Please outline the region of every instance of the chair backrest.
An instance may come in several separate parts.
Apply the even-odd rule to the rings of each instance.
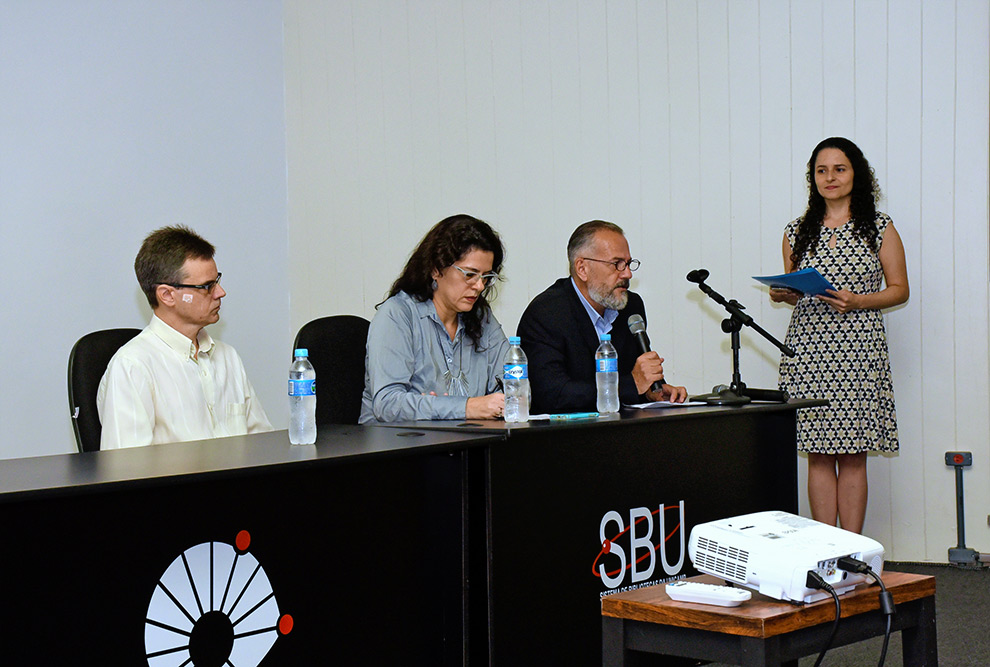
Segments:
[[[350,315],[338,315],[320,318],[309,322],[300,329],[295,339],[294,348],[306,348],[317,375],[317,399],[316,418],[317,424],[358,424],[365,379],[365,351],[370,322],[362,317]]]
[[[70,353],[68,365],[68,392],[69,406],[75,438],[80,452],[99,451],[102,428],[97,409],[96,398],[100,382],[110,360],[119,348],[139,333],[140,329],[122,328],[103,330],[90,333],[77,340]]]

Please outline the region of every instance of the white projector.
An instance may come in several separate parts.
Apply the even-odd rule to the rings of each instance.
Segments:
[[[688,548],[689,557],[697,570],[752,589],[775,599],[807,603],[830,597],[829,592],[807,587],[808,571],[815,571],[841,595],[861,583],[873,581],[868,575],[845,572],[836,566],[840,558],[848,556],[866,563],[878,577],[882,573],[884,550],[880,543],[867,537],[782,511],[765,511],[696,525],[691,531]]]

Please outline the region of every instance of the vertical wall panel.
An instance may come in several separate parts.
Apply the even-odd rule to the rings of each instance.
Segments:
[[[466,80],[466,49],[464,29],[464,9],[458,0],[445,0],[437,3],[432,18],[435,23],[435,54],[437,77],[436,97],[433,105],[436,109],[436,117],[432,119],[438,134],[441,169],[422,164],[422,168],[437,171],[440,182],[440,203],[433,196],[427,199],[443,210],[424,211],[424,215],[438,220],[450,213],[459,212],[470,212],[478,205],[466,185],[470,162],[469,155],[470,138],[468,116],[472,109],[467,99]]]
[[[286,163],[291,163],[303,173],[287,173],[287,216],[289,220],[311,220],[319,206],[319,199],[314,193],[317,187],[316,169],[304,168],[305,162],[312,162],[312,156],[296,148],[309,142],[322,144],[324,153],[330,140],[326,131],[327,123],[317,111],[326,109],[328,92],[326,68],[311,68],[305,71],[302,66],[303,60],[313,51],[313,45],[326,34],[326,27],[322,24],[328,11],[321,15],[316,12],[305,21],[298,13],[286,11],[283,20],[287,132]],[[307,300],[312,288],[307,272],[295,267],[287,266],[290,289],[290,330],[294,332],[308,319],[310,308],[301,308],[292,302],[292,293]],[[302,256],[308,265],[312,260],[312,255],[306,247],[298,243],[290,230],[287,235],[288,255]]]
[[[495,121],[496,182],[492,184],[497,190],[511,195],[499,199],[496,203],[495,218],[508,222],[518,216],[521,211],[521,201],[525,195],[524,185],[530,165],[520,160],[527,156],[522,152],[526,137],[522,80],[523,67],[522,60],[524,48],[521,31],[520,1],[515,0],[492,3],[491,24],[493,93]]]
[[[790,124],[792,145],[790,181],[791,185],[791,219],[804,212],[807,200],[807,186],[803,179],[809,155],[814,147],[824,136],[824,121],[826,105],[832,100],[826,97],[824,72],[827,68],[825,54],[825,35],[823,31],[824,2],[811,3],[798,0],[792,0],[790,16],[791,80],[791,113]],[[851,76],[848,83],[852,86]]]
[[[699,112],[699,192],[698,223],[701,252],[700,264],[711,271],[711,284],[728,298],[739,296],[737,286],[733,284],[733,263],[731,259],[730,192],[730,172],[725,167],[731,153],[729,142],[730,124],[730,107],[728,69],[728,25],[727,2],[721,1],[698,4]],[[700,378],[719,377],[725,382],[731,381],[731,369],[714,353],[720,350],[727,352],[731,349],[729,336],[721,330],[720,322],[727,314],[720,307],[715,318],[706,318],[703,323]],[[682,285],[699,292],[696,287],[685,281]],[[741,336],[748,340],[750,331]]]
[[[511,281],[501,288],[496,313],[506,332],[513,333],[523,305],[520,292],[526,287],[525,267],[529,248],[520,245],[521,236],[518,232],[538,224],[529,216],[526,205],[531,199],[531,191],[526,180],[535,176],[534,168],[539,162],[537,146],[527,147],[533,138],[526,112],[526,100],[524,88],[524,57],[535,59],[544,47],[542,41],[528,47],[523,33],[521,2],[492,2],[490,15],[491,35],[496,181],[486,185],[504,194],[494,202],[495,207],[489,221],[503,232],[512,269],[508,276]],[[541,178],[532,183],[534,189]]]
[[[468,208],[482,218],[494,220],[497,206],[497,190],[491,186],[496,182],[496,155],[495,132],[496,122],[494,100],[492,38],[492,10],[489,4],[481,2],[463,2],[464,80],[466,95],[465,122],[468,143],[460,148],[468,155],[468,173],[459,177],[465,182],[465,189],[476,204]],[[453,31],[457,26],[449,26]]]
[[[413,245],[432,224],[452,213],[445,200],[442,186],[444,173],[449,173],[454,165],[445,164],[442,158],[443,136],[447,130],[441,127],[441,108],[447,99],[440,95],[439,63],[441,56],[438,47],[437,24],[438,5],[410,2],[404,12],[395,12],[400,18],[406,16],[403,28],[397,26],[383,35],[383,46],[394,38],[397,49],[407,48],[406,62],[394,63],[407,77],[406,90],[399,88],[395,97],[386,88],[383,101],[386,107],[396,106],[401,109],[408,100],[408,112],[411,120],[409,132],[411,154],[399,154],[400,158],[405,157],[406,168],[411,167],[414,185],[412,214],[411,219],[423,230],[411,240]],[[388,0],[382,0],[383,6],[393,11],[404,6]],[[376,182],[375,189],[380,190],[381,184]],[[437,192],[441,197],[438,203]]]
[[[334,192],[322,185],[326,174],[333,166],[317,157],[329,154],[332,145],[331,128],[326,112],[330,105],[331,87],[327,67],[311,68],[302,66],[328,37],[327,17],[330,9],[324,7],[322,12],[315,11],[308,17],[288,12],[284,21],[285,49],[286,116],[297,120],[287,124],[288,198],[288,217],[301,222],[295,228],[312,227],[319,221],[328,222],[330,213],[335,208],[330,202]],[[304,243],[290,230],[288,237],[289,255],[303,258],[302,262],[288,264],[289,280],[296,298],[291,311],[291,330],[295,332],[319,311],[319,306],[310,297],[318,280],[306,267],[315,265],[314,244]],[[301,150],[304,145],[310,149]]]
[[[652,283],[658,286],[651,290],[648,318],[651,339],[654,348],[665,360],[665,372],[672,383],[686,384],[683,371],[690,366],[690,362],[681,363],[680,359],[687,356],[687,351],[679,349],[673,334],[678,314],[684,310],[681,286],[677,283],[678,271],[673,265],[675,228],[684,223],[670,216],[672,206],[671,175],[672,169],[669,139],[669,74],[666,3],[643,0],[637,4],[638,82],[638,98],[630,103],[637,108],[640,124],[640,170],[642,218],[639,246],[634,253],[648,263],[640,269],[637,288]]]
[[[877,83],[889,80],[886,3],[877,0],[855,3],[855,14],[851,17],[854,34],[852,49],[855,60],[850,63],[854,81],[852,93],[849,97],[856,105],[847,112],[855,116],[850,136],[864,151],[876,173],[886,181],[887,169],[886,153],[882,148],[887,145],[888,95],[886,87]]]
[[[544,279],[543,284],[549,285],[551,280],[565,274],[567,265],[564,248],[570,229],[584,221],[584,216],[588,215],[581,186],[582,176],[587,158],[577,140],[581,130],[581,109],[580,62],[578,56],[578,6],[573,3],[549,2],[549,17],[551,85],[553,181],[552,200],[554,210],[551,224],[560,227],[550,242],[556,246],[549,248],[539,274]]]
[[[515,331],[515,325],[529,301],[527,294],[537,294],[547,287],[554,278],[562,274],[563,243],[547,240],[555,252],[549,253],[542,243],[531,243],[530,229],[556,229],[554,206],[554,127],[557,117],[573,115],[573,108],[556,109],[553,104],[553,84],[550,8],[548,2],[522,2],[521,7],[522,97],[524,120],[524,133],[519,144],[523,149],[514,161],[520,171],[520,208],[515,218],[502,226],[509,251],[512,284],[503,291],[511,300],[512,307],[504,324],[506,332]],[[551,274],[537,274],[531,269],[545,263]]]
[[[771,303],[749,276],[780,271],[782,228],[806,206],[805,166],[812,147],[827,134],[847,135],[864,148],[888,197],[880,206],[892,215],[904,241],[913,296],[907,304],[886,313],[902,446],[899,455],[870,457],[871,496],[866,529],[885,543],[890,559],[943,560],[952,535],[952,476],[941,459],[948,448],[971,449],[977,462],[970,474],[985,486],[990,469],[987,318],[988,8],[982,0],[935,2],[878,0],[715,2],[592,0],[437,0],[369,3],[340,0],[325,3],[286,2],[286,99],[289,122],[290,243],[305,244],[312,264],[306,272],[291,269],[293,321],[321,312],[370,314],[416,240],[439,215],[463,209],[489,219],[504,235],[508,250],[507,275],[496,313],[509,333],[529,300],[566,271],[564,244],[576,224],[595,217],[613,219],[628,229],[634,255],[645,261],[633,284],[646,298],[651,332],[675,381],[700,394],[731,374],[728,338],[717,326],[725,313],[683,278],[692,268],[709,267],[712,286],[744,303],[765,328],[783,338],[792,309]],[[743,334],[743,377],[750,385],[775,386],[778,353],[754,332]],[[990,530],[976,521],[987,513],[990,490],[978,489],[969,507],[973,543],[990,542]]]
[[[887,22],[888,47],[885,91],[888,111],[886,121],[887,166],[882,184],[886,196],[881,206],[891,215],[904,244],[911,296],[907,305],[891,310],[885,317],[888,345],[890,349],[901,452],[887,461],[893,480],[888,507],[880,508],[878,503],[870,506],[868,518],[874,524],[874,512],[882,508],[891,514],[892,543],[886,546],[904,560],[920,560],[925,558],[925,508],[928,491],[925,482],[929,469],[923,435],[923,412],[920,407],[930,394],[924,387],[920,361],[922,353],[921,259],[923,252],[921,232],[921,181],[922,167],[920,155],[922,93],[921,84],[921,46],[922,41],[921,0],[890,4]]]
[[[698,8],[694,3],[669,2],[667,6],[667,27],[670,115],[668,131],[671,168],[669,185],[671,192],[670,204],[671,242],[676,251],[670,261],[675,276],[684,276],[692,269],[702,266],[701,200],[703,189],[700,159],[700,105]],[[690,387],[704,386],[705,380],[702,371],[705,349],[716,350],[707,334],[712,313],[715,309],[698,290],[691,290],[687,301],[679,305],[674,301],[675,325],[672,337],[677,355],[678,380]],[[686,368],[684,362],[690,360]]]
[[[957,437],[955,447],[969,451],[983,447],[990,429],[990,366],[984,345],[990,337],[987,306],[990,302],[988,266],[990,227],[984,224],[988,217],[987,199],[988,163],[985,148],[988,143],[988,116],[982,107],[990,96],[986,73],[990,70],[987,37],[990,32],[990,6],[985,2],[970,0],[957,3],[955,45],[955,133],[953,144],[956,148],[953,178],[953,204],[956,221],[953,254],[955,317],[953,322],[956,354],[955,382]],[[967,534],[974,538],[969,545],[983,552],[990,549],[986,527],[990,497],[990,456],[974,456],[974,464],[966,478]]]
[[[587,207],[582,219],[612,218],[610,210],[609,157],[607,128],[608,122],[608,66],[607,11],[605,3],[591,0],[578,1],[577,43],[579,95],[577,112],[580,119],[579,134],[575,139],[582,152],[579,178],[585,188],[581,199]]]
[[[822,138],[832,136],[847,136],[853,134],[855,116],[862,103],[855,94],[857,90],[856,64],[860,59],[854,37],[856,26],[853,0],[824,0],[820,16],[822,92],[824,96]]]
[[[938,392],[939,400],[922,402],[927,494],[926,525],[951,527],[955,508],[952,476],[945,470],[942,443],[955,441],[957,410],[952,374],[957,362],[953,333],[954,303],[951,297],[955,288],[954,273],[944,259],[952,256],[956,225],[953,196],[954,157],[952,148],[955,135],[953,108],[955,81],[949,74],[955,71],[955,51],[942,45],[955,43],[955,11],[951,2],[922,2],[922,111],[921,158],[923,165],[922,184],[921,275],[919,288],[916,292],[923,310],[921,364],[924,385]],[[927,532],[926,546],[929,553],[946,548],[947,529]]]
[[[457,9],[445,10],[441,3],[428,5],[412,2],[408,4],[406,24],[408,36],[407,79],[410,119],[411,154],[405,159],[405,169],[412,168],[414,176],[413,218],[421,231],[408,240],[405,250],[406,255],[427,229],[442,218],[459,211],[452,203],[450,180],[446,175],[455,173],[462,160],[465,135],[463,119],[464,99],[463,61],[459,58],[446,58],[440,41],[450,39],[452,35],[445,30],[447,20],[457,18]],[[403,97],[393,100],[386,96],[386,105],[402,106]],[[405,36],[398,32],[397,39]],[[452,122],[444,124],[449,117]]]
[[[384,229],[386,239],[397,239],[396,229],[409,217],[398,213],[391,220],[385,197],[381,195],[382,172],[386,151],[385,108],[397,88],[390,86],[386,91],[383,84],[386,69],[400,67],[407,57],[406,25],[396,21],[381,21],[381,7],[386,3],[380,2],[354,2],[353,19],[355,63],[354,94],[358,107],[353,129],[353,147],[354,189],[346,194],[349,203],[347,216],[338,227],[325,255],[326,265],[336,267],[340,285],[359,285],[370,298],[365,299],[365,307],[378,302],[388,285],[387,275],[363,272],[348,279],[345,263],[340,261],[340,250],[345,247],[360,257],[370,257],[381,248],[381,237],[371,230]],[[392,245],[385,254],[391,258],[401,257],[401,250]],[[393,62],[392,52],[399,55],[399,63]],[[404,3],[396,6],[404,12]]]
[[[791,79],[792,55],[790,46],[791,14],[788,4],[769,0],[760,3],[758,12],[759,86],[759,153],[750,168],[759,173],[759,205],[756,211],[760,227],[759,272],[753,275],[773,275],[783,271],[782,242],[785,225],[801,212],[800,201],[796,206],[790,194],[795,182],[803,192],[803,175],[792,167],[791,102],[793,95]],[[764,303],[761,313],[764,328],[777,334],[777,338],[783,342],[793,309],[785,304],[768,304],[769,298],[765,290],[759,290]],[[776,387],[779,356],[760,347],[761,355],[765,360],[767,387]]]
[[[766,291],[757,287],[751,276],[780,272],[779,242],[783,221],[775,220],[765,236],[761,219],[761,191],[763,174],[759,166],[764,119],[761,112],[759,14],[743,3],[728,2],[727,56],[729,89],[726,108],[730,112],[727,121],[729,134],[725,158],[729,160],[728,170],[730,211],[727,232],[731,241],[730,255],[732,287],[734,296],[749,309],[752,315],[762,327],[783,341],[790,312],[771,307]],[[740,363],[743,380],[751,387],[776,388],[779,351],[755,332],[745,331]],[[709,377],[730,378],[731,367],[726,358],[716,358],[707,369]],[[764,267],[761,259],[766,247],[776,250],[771,267]]]
[[[381,122],[382,152],[369,151],[359,158],[369,164],[362,170],[357,188],[346,195],[353,201],[355,219],[364,220],[363,224],[350,226],[362,230],[363,252],[380,253],[383,266],[402,267],[414,242],[426,231],[431,221],[423,218],[417,206],[417,192],[424,190],[419,184],[420,170],[414,169],[415,178],[407,178],[409,166],[425,159],[416,144],[425,145],[418,137],[425,129],[418,122],[427,116],[420,107],[424,95],[419,91],[436,90],[435,70],[425,63],[413,68],[410,55],[424,51],[417,43],[426,37],[412,24],[406,2],[396,2],[392,12],[374,11],[373,16],[381,16],[369,30],[356,35],[357,41],[370,41],[376,51],[385,48],[402,56],[390,62],[379,55],[367,56],[381,61],[380,68],[361,71],[359,75],[368,91],[368,95],[358,94],[363,107],[355,123],[366,118],[375,127]],[[373,306],[383,300],[398,270],[366,276],[367,304]],[[435,126],[438,118],[435,107],[429,106],[428,123]],[[432,15],[432,11],[419,16],[419,24],[427,21]],[[381,236],[370,231],[377,226],[386,231]],[[380,0],[369,5],[380,8],[386,5]],[[426,54],[433,56],[436,49],[431,45]],[[430,147],[435,150],[440,147],[434,142]],[[437,175],[436,169],[430,169],[430,174]],[[372,28],[376,35],[368,34]]]
[[[629,232],[637,258],[642,255],[642,214],[640,192],[641,148],[639,142],[641,128],[637,101],[639,80],[638,76],[637,7],[635,3],[611,3],[606,6],[606,27],[608,79],[607,96],[608,119],[607,130],[608,147],[609,217]],[[655,275],[656,262],[650,262],[655,266],[651,275]]]

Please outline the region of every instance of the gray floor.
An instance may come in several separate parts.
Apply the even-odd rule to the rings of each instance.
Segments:
[[[906,572],[932,575],[936,577],[936,603],[939,662],[940,667],[961,667],[990,666],[990,569],[971,570],[946,565],[890,562],[885,564],[885,569]],[[823,661],[822,667],[861,667],[878,664],[882,646],[882,638],[874,638],[857,644],[830,650]],[[895,633],[890,640],[885,665],[898,666],[902,664],[901,638]],[[818,656],[811,656],[800,660],[799,667],[813,667]]]

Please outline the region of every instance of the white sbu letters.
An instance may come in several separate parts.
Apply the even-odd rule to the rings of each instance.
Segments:
[[[647,507],[630,508],[628,525],[624,524],[623,516],[613,510],[607,512],[602,518],[600,525],[600,537],[602,549],[597,567],[602,581],[608,588],[613,589],[621,585],[628,569],[633,584],[649,579],[653,576],[656,564],[656,553],[659,552],[665,574],[671,576],[679,573],[683,567],[685,556],[684,500],[678,504],[679,518],[673,529],[678,533],[679,553],[676,563],[670,564],[667,555],[667,543],[672,535],[667,534],[666,510],[675,509],[673,505],[666,508],[661,504],[658,510],[652,511]],[[618,541],[628,531],[628,552]],[[654,539],[654,515],[657,516],[658,528]],[[638,568],[644,561],[648,562],[642,570]]]

